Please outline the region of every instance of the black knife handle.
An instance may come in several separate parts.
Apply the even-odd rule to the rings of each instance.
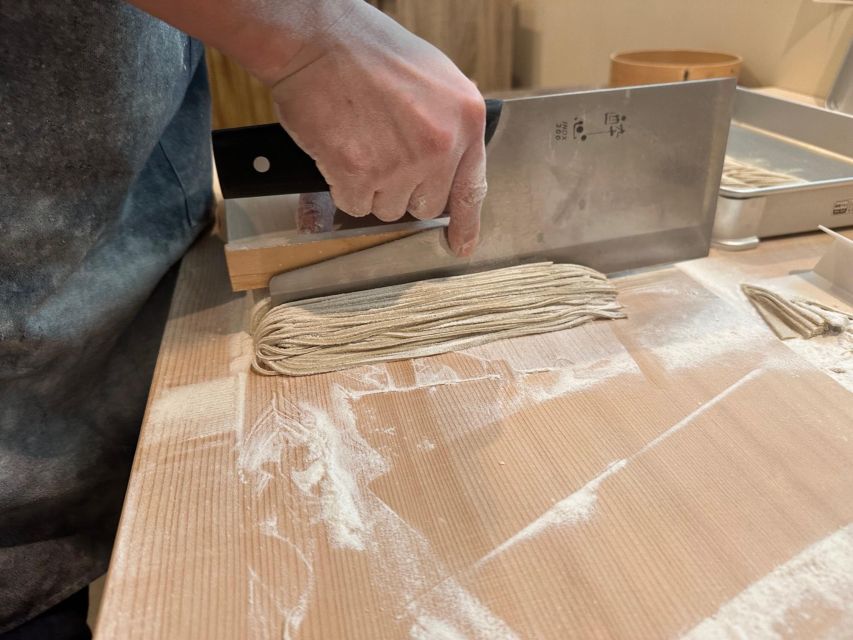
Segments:
[[[225,198],[248,197],[328,191],[329,187],[312,158],[301,149],[278,123],[216,130],[212,132],[213,152],[222,193]],[[496,99],[486,99],[486,117],[485,140],[487,145],[497,128],[503,102]]]
[[[503,101],[499,99],[485,99],[486,113],[486,121],[484,138],[486,146],[490,142],[497,128],[499,121],[503,105]]]

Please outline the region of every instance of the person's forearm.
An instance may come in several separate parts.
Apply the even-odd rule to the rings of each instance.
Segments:
[[[280,122],[296,143],[314,159],[328,186],[334,205],[353,216],[372,214],[384,221],[398,220],[407,210],[418,219],[431,219],[448,210],[450,218],[447,234],[450,247],[460,256],[470,255],[477,242],[481,206],[486,192],[485,104],[475,85],[438,49],[403,28],[387,15],[362,0],[128,0],[140,7],[227,53],[270,87]]]
[[[233,57],[264,83],[273,84],[285,74],[287,65],[306,44],[352,10],[355,3],[364,0],[221,0],[215,3],[208,0],[129,0],[130,3]]]

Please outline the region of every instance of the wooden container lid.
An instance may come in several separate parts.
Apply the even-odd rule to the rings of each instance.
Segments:
[[[643,51],[619,52],[611,54],[611,62],[610,85],[615,86],[622,86],[674,82],[732,76],[738,77],[743,59],[739,56],[725,53],[699,50],[645,50]]]

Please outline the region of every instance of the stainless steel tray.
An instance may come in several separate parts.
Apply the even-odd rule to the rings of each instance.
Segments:
[[[769,187],[721,187],[713,236],[714,245],[730,249],[741,249],[756,246],[760,238],[814,230],[820,225],[835,228],[853,225],[853,116],[779,98],[738,87],[726,154],[738,161],[766,170],[791,175],[796,181],[789,184]]]

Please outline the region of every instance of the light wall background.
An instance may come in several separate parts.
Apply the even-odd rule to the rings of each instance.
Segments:
[[[739,54],[745,59],[741,82],[749,86],[779,86],[789,90],[821,97],[826,96],[853,35],[853,6],[817,3],[812,0],[517,0],[513,72],[515,84],[521,87],[605,86],[609,73],[609,56],[612,51],[649,48],[692,48],[716,50]]]

